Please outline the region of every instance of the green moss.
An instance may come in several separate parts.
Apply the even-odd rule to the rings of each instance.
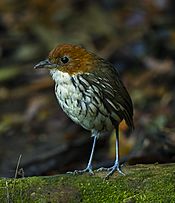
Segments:
[[[0,179],[0,202],[17,202],[21,202],[50,203],[59,202],[63,203],[72,202],[98,202],[102,203],[111,202],[123,202],[127,203],[132,202],[175,202],[175,163],[170,165],[139,165],[131,167],[127,167],[123,169],[127,176],[121,176],[116,173],[113,177],[108,180],[104,180],[105,173],[98,173],[94,176],[82,175],[78,175],[74,176],[70,175],[62,175],[47,177],[36,177],[17,179]]]

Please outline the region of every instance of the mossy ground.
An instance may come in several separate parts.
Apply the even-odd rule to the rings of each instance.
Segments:
[[[157,165],[139,165],[131,167],[126,167],[122,170],[126,173],[126,176],[121,176],[116,173],[115,175],[108,180],[104,180],[105,173],[98,173],[94,176],[82,175],[78,175],[74,176],[70,175],[62,175],[46,177],[34,177],[18,179],[10,179],[0,178],[0,202],[4,203],[9,202],[16,203],[20,202],[27,203],[33,202],[38,203],[50,203],[59,202],[63,203],[76,202],[105,202],[124,202],[128,203],[135,202],[175,202],[175,164],[161,165],[155,164]]]

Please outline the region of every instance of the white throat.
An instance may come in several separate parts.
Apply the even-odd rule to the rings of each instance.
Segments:
[[[56,84],[61,84],[67,82],[65,83],[70,82],[71,78],[71,77],[68,73],[53,69],[49,71],[51,72],[50,73],[52,77]]]

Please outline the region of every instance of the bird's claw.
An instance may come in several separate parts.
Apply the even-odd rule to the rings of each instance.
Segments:
[[[102,167],[98,169],[97,168],[97,172],[105,171],[109,171],[112,170],[112,167],[108,168]]]
[[[125,176],[125,175],[121,170],[119,166],[120,165],[114,165],[114,166],[110,168],[109,172],[106,176],[105,179],[109,179],[110,176],[113,175],[114,172],[117,171],[118,171],[119,174]]]
[[[120,168],[118,164],[113,166],[109,168],[100,167],[102,168],[97,169],[98,173],[100,171],[108,171],[110,172],[106,175],[105,179],[107,179],[112,175],[114,175],[112,174],[116,171],[118,171],[118,173],[124,176],[125,176],[125,175]]]
[[[94,172],[93,172],[91,167],[88,167],[82,170],[76,170],[72,172],[66,172],[69,174],[76,175],[80,174],[80,175],[84,173],[88,173],[90,175],[94,175]]]

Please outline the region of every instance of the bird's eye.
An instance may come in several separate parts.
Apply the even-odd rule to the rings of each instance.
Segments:
[[[64,57],[60,57],[62,58],[60,59],[63,64],[65,64],[69,62],[69,58],[66,56],[62,56]]]

